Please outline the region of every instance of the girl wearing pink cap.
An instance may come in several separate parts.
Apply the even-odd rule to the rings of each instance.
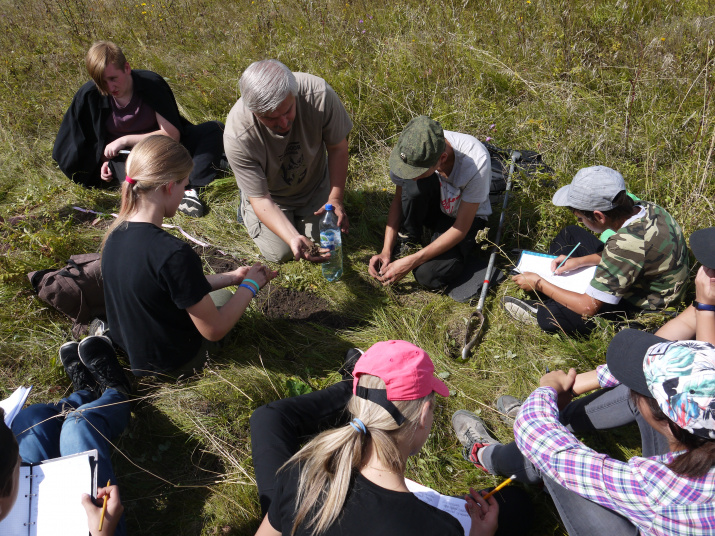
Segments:
[[[405,341],[387,341],[375,344],[357,360],[354,371],[353,394],[347,407],[352,419],[348,424],[318,435],[286,463],[278,474],[275,496],[256,536],[383,534],[392,536],[426,534],[462,536],[464,532],[456,518],[417,499],[406,487],[404,473],[408,457],[419,452],[430,432],[434,416],[434,392],[446,397],[450,394],[444,383],[434,376],[434,365],[425,351]],[[493,535],[497,527],[498,506],[493,497],[486,499],[471,489],[465,505],[472,519],[471,535]]]

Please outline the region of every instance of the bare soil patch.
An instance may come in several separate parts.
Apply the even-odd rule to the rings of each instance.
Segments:
[[[330,310],[330,305],[328,301],[308,291],[301,291],[278,286],[270,283],[256,296],[256,304],[267,319],[283,319],[313,322],[333,328],[340,329],[355,325],[355,321],[345,316]]]

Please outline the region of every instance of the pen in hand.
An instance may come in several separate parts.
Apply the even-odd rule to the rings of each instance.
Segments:
[[[508,485],[515,479],[516,479],[516,475],[511,475],[510,477],[505,480],[495,488],[494,489],[483,496],[483,499],[487,499]]]
[[[99,524],[98,531],[102,531],[104,521],[107,508],[108,494],[109,493],[105,493],[103,500],[103,504]],[[108,488],[111,484],[110,480],[109,479],[107,485]]]
[[[581,242],[578,242],[571,251],[558,266],[557,266],[552,275],[556,275],[556,271],[563,266],[566,261],[571,257],[576,250],[581,244]]]

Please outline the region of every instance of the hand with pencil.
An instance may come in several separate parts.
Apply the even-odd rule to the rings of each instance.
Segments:
[[[498,521],[499,507],[497,502],[492,493],[478,492],[470,487],[470,493],[465,495],[466,502],[465,507],[467,512],[470,516],[472,522],[469,536],[494,536],[498,527]]]
[[[85,494],[82,497],[82,504],[87,514],[88,520],[89,530],[92,536],[113,536],[124,510],[121,500],[118,486],[114,485],[107,485],[109,486],[97,489],[97,498],[94,502],[89,495]]]

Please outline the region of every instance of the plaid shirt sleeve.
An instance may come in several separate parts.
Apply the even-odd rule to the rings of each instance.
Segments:
[[[620,385],[620,382],[611,374],[609,369],[607,365],[604,364],[597,367],[597,376],[599,384],[602,388],[614,387]]]
[[[649,499],[643,487],[644,483],[651,484],[653,475],[645,475],[641,469],[652,469],[618,461],[596,452],[584,445],[559,423],[556,391],[549,387],[542,387],[535,390],[526,400],[514,425],[516,443],[523,454],[546,476],[583,497],[626,516],[642,528],[650,526],[653,521],[653,514]]]

